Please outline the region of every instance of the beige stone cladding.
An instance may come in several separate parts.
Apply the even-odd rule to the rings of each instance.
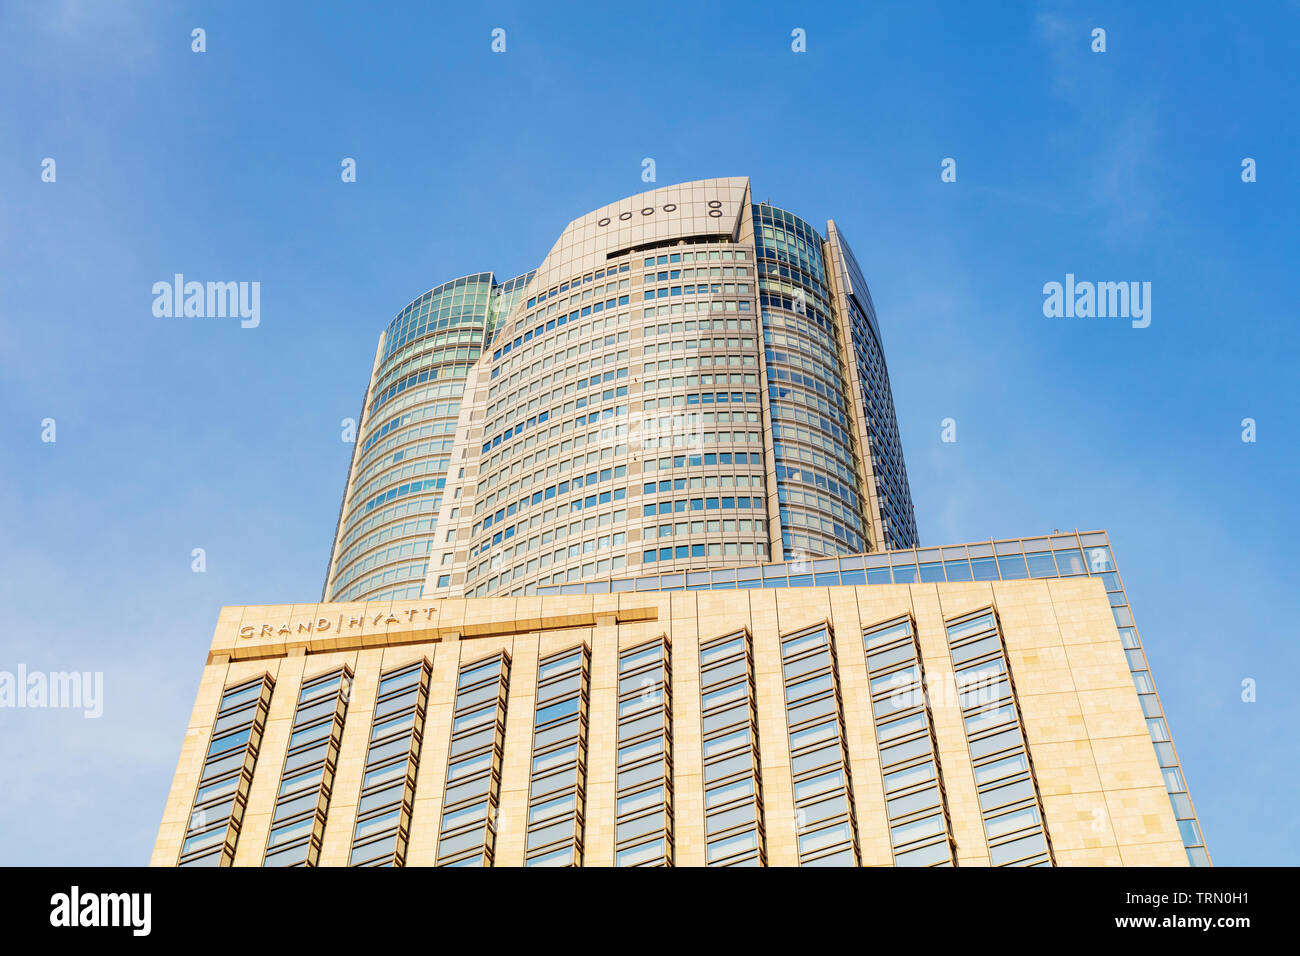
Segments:
[[[613,866],[618,843],[615,767],[618,756],[618,653],[657,638],[668,637],[671,702],[671,815],[674,865],[706,864],[704,733],[701,724],[699,644],[745,628],[752,636],[763,829],[767,865],[797,865],[800,858],[782,675],[781,636],[827,624],[833,640],[861,862],[870,867],[893,863],[862,631],[900,616],[912,617],[929,688],[934,733],[958,866],[991,865],[963,715],[948,686],[953,670],[944,622],[991,607],[997,616],[1055,865],[1188,865],[1102,582],[1092,578],[1049,580],[465,599],[451,598],[376,603],[228,607],[220,613],[152,856],[153,866],[176,866],[223,688],[267,674],[276,681],[236,843],[234,866],[260,865],[302,681],[346,664],[355,675],[329,800],[319,865],[347,865],[379,674],[424,658],[433,669],[403,863],[416,866],[436,864],[458,668],[505,649],[510,659],[494,865],[522,865],[527,849],[538,659],[585,644],[591,650],[585,772],[581,791],[583,865]]]

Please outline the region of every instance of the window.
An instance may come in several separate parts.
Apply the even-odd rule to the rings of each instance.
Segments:
[[[868,676],[892,846],[896,866],[953,866],[954,846],[921,659],[911,616],[878,624],[864,631]]]
[[[977,792],[991,860],[994,866],[1053,866],[1054,862],[1020,716],[1018,704],[995,609],[990,608],[945,622],[958,697],[975,774]]]
[[[763,866],[766,861],[751,634],[745,629],[700,645],[700,681],[705,787],[706,864],[710,866]]]
[[[539,659],[535,706],[532,763],[525,855],[525,866],[582,866],[590,651],[586,644]]]
[[[510,656],[503,650],[485,659],[462,665],[458,673],[437,857],[438,866],[491,866],[493,862],[510,666]]]
[[[317,866],[352,681],[352,670],[345,666],[304,681],[300,691],[291,732],[290,747],[286,757],[269,833],[264,866]]]
[[[356,866],[400,866],[404,864],[430,678],[431,666],[426,658],[381,674],[370,735],[349,864]]]
[[[228,866],[232,864],[274,684],[273,678],[268,674],[234,685],[223,690],[191,813],[186,828],[178,866]]]
[[[782,637],[782,661],[795,802],[797,842],[800,866],[854,866],[859,864],[855,811],[847,756],[835,650],[828,623]]]
[[[671,866],[673,861],[672,753],[670,647],[666,636],[622,651],[619,657],[617,748],[615,865],[622,866]]]

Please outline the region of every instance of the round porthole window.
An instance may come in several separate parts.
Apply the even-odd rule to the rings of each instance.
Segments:
[[[641,210],[641,215],[651,215],[654,211],[653,207],[646,207]]]
[[[672,203],[664,205],[663,210],[666,212],[673,212],[678,208],[676,204]]]
[[[722,212],[717,209],[712,209],[708,212],[709,216],[717,218],[722,216]]]
[[[632,218],[632,214],[630,211],[619,214],[619,219],[625,221]]]
[[[605,217],[597,221],[598,225],[603,227],[608,225],[611,221],[609,217]]]
[[[709,208],[714,209],[720,209],[722,204],[717,200],[713,200],[708,203]]]

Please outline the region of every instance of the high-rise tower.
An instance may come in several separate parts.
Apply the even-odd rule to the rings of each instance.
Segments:
[[[762,560],[796,559],[915,546],[916,528],[879,328],[863,275],[834,222],[822,234],[804,220],[772,205],[753,203],[747,178],[698,181],[656,189],[591,212],[567,225],[478,363],[466,373],[451,471],[446,475],[423,594],[480,596],[534,592],[538,586],[606,579],[653,563],[659,569],[701,569]]]
[[[322,600],[335,601],[419,597],[450,457],[465,378],[503,317],[508,315],[531,278],[531,273],[498,284],[490,271],[448,281],[419,296],[399,312],[381,335],[362,410]]]

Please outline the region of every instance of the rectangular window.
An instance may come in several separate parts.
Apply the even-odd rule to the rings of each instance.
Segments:
[[[351,866],[403,866],[405,858],[432,666],[426,658],[381,674],[370,735],[350,858]]]
[[[178,866],[231,866],[274,686],[274,679],[267,674],[223,690],[206,756],[178,860]]]
[[[510,655],[503,650],[485,659],[462,665],[458,673],[437,857],[438,866],[493,866],[510,665]]]
[[[878,624],[863,631],[869,686],[894,857],[896,866],[953,866],[954,848],[922,664],[911,615]]]
[[[1053,866],[1054,861],[1048,836],[1008,660],[995,609],[991,608],[946,621],[947,640],[954,665],[954,678],[975,775],[975,781],[991,860],[994,866]]]
[[[671,866],[673,862],[672,749],[671,704],[671,652],[667,636],[621,651],[619,658],[616,801],[616,866]]]
[[[782,637],[782,657],[800,865],[831,866],[852,866],[860,864],[856,822],[847,754],[835,651],[829,624],[822,624]],[[807,783],[820,779],[837,780],[838,785],[825,788]]]
[[[352,685],[352,671],[347,665],[303,681],[291,730],[291,747],[287,753],[265,853],[264,866],[317,866],[344,722]]]
[[[526,835],[525,866],[582,866],[583,854],[586,752],[591,650],[586,644],[541,658],[538,663],[528,821]]]
[[[700,682],[704,759],[707,866],[765,865],[765,846],[751,632],[746,629],[700,645]]]

